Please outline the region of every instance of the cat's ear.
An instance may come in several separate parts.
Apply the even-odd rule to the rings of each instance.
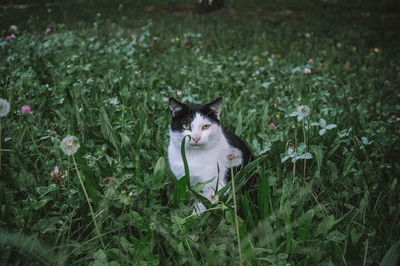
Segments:
[[[171,97],[170,96],[169,101],[170,109],[173,117],[174,116],[175,116],[177,112],[181,111],[182,110],[183,110],[184,105],[173,98]]]
[[[217,116],[218,120],[220,119],[220,116],[222,104],[222,97],[218,97],[217,99],[210,103],[208,105],[210,109],[211,110],[213,111],[216,116]]]

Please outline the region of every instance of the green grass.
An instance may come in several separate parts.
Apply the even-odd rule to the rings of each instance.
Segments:
[[[0,264],[92,264],[96,265],[159,264],[230,265],[240,263],[232,194],[219,196],[219,203],[199,217],[191,216],[193,201],[199,197],[194,186],[186,192],[167,167],[169,108],[163,98],[172,96],[184,102],[208,102],[219,96],[224,98],[221,122],[223,127],[240,135],[259,158],[235,176],[241,253],[245,265],[327,265],[369,265],[392,260],[395,266],[400,233],[400,209],[399,118],[400,53],[396,22],[400,15],[393,2],[360,4],[356,1],[348,4],[331,1],[302,4],[294,1],[242,4],[238,1],[228,1],[225,9],[211,14],[197,14],[187,2],[123,2],[123,8],[105,2],[86,4],[78,1],[73,4],[55,4],[50,11],[37,5],[26,9],[6,9],[1,15],[0,68],[0,97],[10,102],[11,112],[1,119],[0,246]],[[60,142],[67,135],[77,136],[81,146],[74,156],[93,208],[105,248],[103,249],[72,159],[61,151]],[[50,176],[56,164],[66,176],[60,184],[54,184]],[[310,107],[310,115],[299,121],[294,114],[300,104]],[[18,27],[15,40],[5,41],[12,23]],[[294,154],[312,154],[312,159],[292,161]],[[27,104],[33,109],[33,115],[21,115],[20,108]],[[307,67],[312,73],[303,73]],[[51,33],[44,33],[49,26]]]

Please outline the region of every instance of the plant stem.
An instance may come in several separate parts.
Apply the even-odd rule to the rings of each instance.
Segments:
[[[239,226],[238,221],[237,208],[235,190],[235,184],[234,180],[233,167],[231,167],[231,175],[232,181],[231,179],[232,185],[232,190],[233,196],[234,208],[235,224],[237,237],[238,243],[239,256],[240,260],[240,265],[243,265],[241,247],[240,241]]]
[[[291,188],[293,191],[294,187],[295,180],[296,168],[296,157],[297,141],[297,129],[294,127],[293,126],[295,138],[294,149],[294,160],[292,174],[292,188]]]
[[[103,250],[105,250],[105,246],[100,233],[92,207],[90,201],[89,197],[86,190],[81,177],[77,166],[76,161],[73,154],[72,155],[72,156],[75,168],[77,172],[78,176],[80,182],[85,196],[88,204],[89,206],[93,221],[95,225],[96,230],[100,241],[103,248]]]
[[[206,209],[198,212],[194,214],[189,215],[188,217],[184,218],[184,220],[186,220],[194,216],[197,216],[206,212],[209,211],[220,209],[224,209],[221,207],[213,207],[215,208]]]
[[[303,186],[305,183],[306,167],[306,161],[307,145],[306,141],[305,126],[305,117],[303,120],[303,133],[305,146],[304,155],[304,169],[303,182]]]
[[[2,142],[1,129],[1,117],[0,120],[0,170],[1,168],[1,151],[2,153],[1,146]]]

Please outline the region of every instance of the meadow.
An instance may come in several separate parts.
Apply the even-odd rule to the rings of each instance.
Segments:
[[[252,1],[248,4],[228,0],[224,9],[207,14],[196,13],[196,7],[187,1],[151,1],[113,3],[108,1],[41,4],[18,8],[2,8],[0,19],[0,133],[1,150],[0,209],[0,265],[7,265],[362,265],[397,265],[400,252],[400,100],[400,41],[398,34],[399,9],[390,1],[383,2],[299,1]],[[195,188],[186,189],[169,170],[167,156],[168,134],[171,115],[167,101],[170,96],[186,103],[208,102],[220,96],[224,97],[220,125],[244,139],[257,159],[235,175],[235,195],[220,193],[218,202],[204,202],[210,209],[199,216],[191,216],[193,200],[198,197]]]

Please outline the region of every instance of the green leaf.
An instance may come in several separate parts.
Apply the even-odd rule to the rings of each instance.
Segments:
[[[386,253],[379,265],[382,266],[394,266],[398,265],[399,260],[400,256],[400,240],[398,240],[395,244],[394,243]]]
[[[264,218],[268,217],[268,213],[269,211],[268,207],[269,201],[269,186],[267,178],[262,170],[260,170],[260,177],[261,181],[259,187],[257,195],[257,199],[259,206],[260,210],[260,214],[262,218]]]
[[[324,128],[326,126],[326,122],[322,117],[319,122],[319,125]]]
[[[329,130],[337,127],[337,125],[336,124],[330,124],[325,127],[328,131]]]
[[[91,199],[95,204],[98,204],[99,200],[98,194],[100,190],[100,187],[98,183],[94,179],[91,171],[89,167],[83,163],[80,163],[80,171],[81,173],[84,178],[83,183],[84,181],[85,188],[86,188]]]
[[[244,219],[247,227],[250,228],[254,228],[255,226],[255,220],[253,216],[254,212],[253,212],[251,207],[250,206],[251,201],[247,192],[246,191],[242,197],[241,196],[242,207],[242,211],[244,215]]]
[[[165,174],[166,163],[164,157],[160,157],[157,162],[155,167],[154,172],[153,185],[155,184],[159,184],[164,176]]]
[[[355,157],[353,153],[351,153],[351,155],[347,157],[347,158],[344,164],[343,171],[343,176],[347,176],[348,173],[349,175],[349,173],[354,171],[354,169],[352,169],[353,164],[357,161],[356,160]]]
[[[176,182],[173,194],[173,198],[175,203],[178,204],[184,201],[186,197],[187,186],[190,190],[190,175],[185,150],[185,145],[186,137],[188,137],[190,142],[190,135],[186,135],[182,140],[181,145],[181,154],[184,166],[185,174],[186,175],[182,177]]]
[[[237,136],[241,136],[242,135],[243,127],[242,122],[243,124],[242,119],[242,115],[240,110],[237,117],[237,119],[235,133]]]
[[[315,155],[317,162],[318,170],[321,171],[322,164],[323,160],[323,152],[321,147],[316,145],[312,145],[311,148],[312,153]]]
[[[103,250],[100,249],[93,254],[93,258],[96,259],[89,265],[94,266],[105,266],[109,265],[107,259],[107,257]]]
[[[109,120],[109,118],[104,108],[101,108],[100,111],[100,120],[101,130],[103,135],[113,146],[119,153],[121,153],[119,144],[115,134],[112,128],[112,126]]]
[[[327,235],[331,229],[334,224],[334,217],[335,216],[331,215],[327,217],[318,225],[316,232],[316,235]]]
[[[176,204],[178,204],[184,201],[186,197],[186,193],[187,189],[186,188],[187,184],[185,176],[181,178],[180,178],[175,185],[173,193],[173,199]]]
[[[337,168],[335,164],[329,160],[327,162],[328,167],[330,171],[330,174],[332,183],[334,183],[338,178],[338,172]]]
[[[181,154],[184,166],[185,176],[187,183],[186,181],[188,187],[190,188],[190,174],[187,160],[185,150],[185,145],[186,137],[188,137],[188,141],[190,141],[191,137],[190,135],[186,135],[182,140],[181,145]]]

